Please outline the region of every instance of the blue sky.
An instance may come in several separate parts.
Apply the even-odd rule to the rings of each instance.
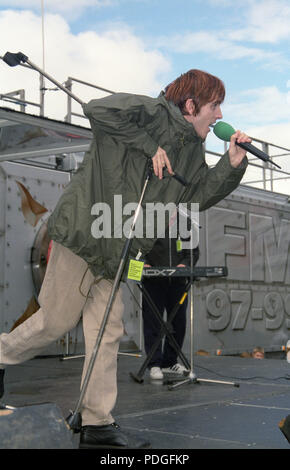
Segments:
[[[0,56],[8,50],[25,52],[32,61],[41,66],[43,57],[42,32],[44,33],[44,54],[46,71],[62,82],[69,76],[77,77],[116,91],[125,91],[156,96],[163,87],[183,72],[193,68],[203,69],[220,77],[226,85],[227,94],[223,108],[224,120],[256,137],[290,148],[290,0],[85,0],[43,0],[44,12],[44,30],[41,29],[41,0],[0,0]],[[27,90],[27,99],[38,99],[38,81],[24,69],[9,69],[4,63],[0,64],[0,94],[23,87]],[[58,118],[66,113],[60,109],[61,104],[65,105],[65,98],[50,90],[46,97],[46,109],[49,116]],[[84,101],[96,96],[95,92],[76,87],[75,91]]]

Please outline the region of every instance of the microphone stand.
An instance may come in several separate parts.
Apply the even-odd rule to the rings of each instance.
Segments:
[[[118,289],[125,266],[131,247],[133,240],[133,235],[137,220],[141,207],[145,192],[153,171],[152,163],[150,162],[140,199],[137,207],[129,234],[122,251],[118,269],[114,280],[110,295],[106,308],[102,322],[95,344],[83,382],[79,398],[74,411],[73,410],[66,420],[71,429],[75,432],[79,432],[81,427],[81,416],[80,411],[94,365],[99,349],[105,329],[116,293]]]
[[[45,77],[76,101],[83,106],[84,102],[80,98],[73,94],[69,89],[65,87],[44,71],[28,59],[26,55],[20,52],[14,53],[7,52],[2,59],[6,64],[12,67],[19,65],[23,65],[20,63],[26,63],[33,69]]]
[[[81,417],[80,410],[87,388],[94,365],[98,353],[105,329],[114,300],[121,281],[122,276],[129,254],[133,240],[135,227],[141,208],[146,189],[153,172],[153,167],[152,162],[149,158],[148,162],[146,175],[144,185],[141,194],[139,202],[135,211],[134,217],[129,234],[122,251],[116,275],[112,287],[105,311],[100,328],[91,357],[89,363],[82,385],[79,399],[76,405],[75,410],[70,413],[66,420],[70,428],[75,432],[79,432],[81,427]],[[27,56],[20,52],[15,54],[13,53],[7,52],[2,59],[6,63],[11,66],[21,65],[22,62],[28,64],[32,68],[44,76],[80,104],[84,104],[79,98],[49,75],[29,60]]]

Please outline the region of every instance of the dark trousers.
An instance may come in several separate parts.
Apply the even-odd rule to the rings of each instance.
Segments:
[[[152,280],[146,279],[143,281],[143,285],[161,315],[163,315],[165,310],[167,314],[167,319],[173,309],[181,298],[185,291],[185,281],[180,279],[167,279],[156,279]],[[142,305],[143,323],[144,339],[145,351],[147,356],[160,333],[161,327],[160,323],[155,313],[151,309],[143,295]],[[170,367],[177,363],[177,353],[170,343],[166,335],[162,351],[162,341],[159,346],[148,365],[148,369],[155,366],[163,368]],[[183,343],[186,330],[186,320],[187,298],[178,310],[171,324],[173,328],[173,335],[181,350]]]

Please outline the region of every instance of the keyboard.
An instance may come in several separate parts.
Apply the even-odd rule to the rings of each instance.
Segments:
[[[152,267],[147,267],[143,269],[143,277],[190,277],[191,275],[195,278],[208,277],[224,277],[228,275],[228,271],[227,267],[223,266],[201,267],[193,267],[191,271],[191,267],[177,267],[157,266]]]

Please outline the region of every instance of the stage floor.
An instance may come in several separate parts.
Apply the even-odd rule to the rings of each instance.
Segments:
[[[143,383],[137,383],[130,377],[130,372],[137,374],[145,358],[118,355],[118,400],[113,414],[116,420],[123,428],[145,437],[151,441],[153,449],[290,449],[289,444],[277,424],[290,413],[290,366],[284,358],[268,358],[261,360],[228,356],[194,357],[194,371],[198,379],[232,382],[238,385],[210,382],[189,382],[169,391],[168,385],[158,381],[151,382],[147,371]],[[20,365],[6,368],[5,394],[2,400],[5,404],[17,407],[47,402],[56,403],[66,419],[70,410],[74,410],[79,397],[79,388],[83,358],[75,358],[61,361],[59,357],[44,357],[31,360]],[[73,434],[73,444],[77,449],[79,434]]]

